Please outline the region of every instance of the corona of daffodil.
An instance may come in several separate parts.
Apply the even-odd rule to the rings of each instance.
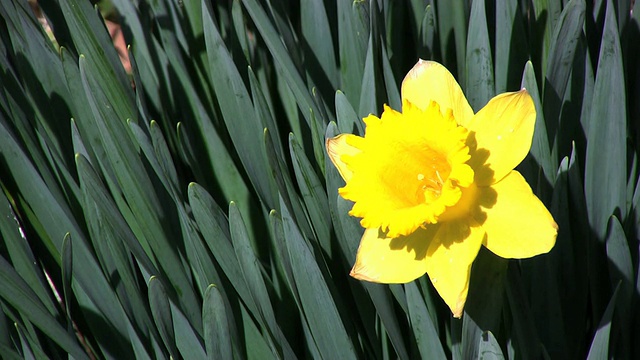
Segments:
[[[380,118],[370,115],[364,119],[366,126],[364,138],[347,133],[328,140],[326,145],[329,156],[347,184],[338,190],[342,197],[355,203],[349,215],[361,218],[360,223],[365,229],[351,274],[354,278],[379,283],[407,283],[427,273],[433,285],[456,317],[460,317],[467,297],[471,267],[482,245],[503,258],[525,258],[548,252],[554,245],[558,228],[551,215],[519,172],[513,170],[526,156],[531,146],[536,116],[533,102],[526,90],[498,95],[475,115],[454,78],[446,68],[435,62],[420,60],[406,76],[402,85],[402,113],[386,107]]]

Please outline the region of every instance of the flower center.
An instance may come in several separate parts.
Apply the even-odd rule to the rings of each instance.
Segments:
[[[461,197],[461,187],[468,187],[473,181],[473,170],[466,163],[469,158],[469,150],[465,143],[468,132],[465,128],[457,125],[450,110],[444,117],[435,101],[423,111],[405,101],[404,114],[386,107],[381,118],[370,116],[365,118],[366,130],[364,137],[350,136],[346,142],[362,151],[353,156],[344,155],[342,159],[353,172],[353,176],[339,192],[343,197],[355,202],[350,214],[362,218],[361,223],[366,228],[381,228],[390,238],[409,234],[425,224],[435,223],[446,208],[455,205]]]
[[[438,199],[442,193],[442,188],[448,175],[448,171],[441,172],[434,164],[431,169],[426,170],[433,170],[426,176],[422,173],[417,174],[418,185],[416,192],[416,199],[424,198],[423,202],[431,203]],[[445,175],[444,180],[442,174],[444,173]]]

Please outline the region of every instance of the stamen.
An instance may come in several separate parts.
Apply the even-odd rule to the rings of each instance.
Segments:
[[[419,173],[417,176],[417,178],[419,181],[423,181],[425,177],[424,174]]]
[[[435,195],[439,196],[441,195],[441,191],[440,189],[436,189],[431,187],[427,188],[424,186],[423,185],[423,190],[425,190],[435,194]]]

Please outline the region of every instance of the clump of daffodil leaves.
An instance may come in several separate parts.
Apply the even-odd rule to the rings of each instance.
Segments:
[[[502,258],[527,258],[548,252],[554,246],[558,227],[548,210],[534,194],[523,176],[514,169],[526,156],[531,146],[536,116],[534,104],[526,90],[496,95],[475,115],[455,79],[445,67],[435,62],[420,60],[406,76],[402,84],[402,113],[385,106],[381,118],[371,115],[363,119],[366,125],[364,137],[345,133],[328,140],[326,145],[329,156],[347,184],[339,190],[340,196],[355,203],[348,214],[361,218],[360,224],[365,228],[351,273],[357,279],[381,283],[406,283],[426,274],[455,317],[461,317],[467,296],[472,264],[482,245]]]

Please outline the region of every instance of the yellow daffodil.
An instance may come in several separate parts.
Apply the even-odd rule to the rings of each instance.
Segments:
[[[513,169],[525,158],[531,146],[536,116],[533,102],[526,90],[498,95],[475,115],[456,81],[446,68],[435,62],[420,60],[406,76],[402,85],[402,113],[386,107],[380,118],[370,115],[364,119],[366,126],[364,138],[346,133],[326,141],[327,153],[347,184],[338,190],[342,197],[354,202],[350,215],[361,218],[361,224],[365,229],[351,274],[355,278],[378,283],[407,283],[427,273],[433,285],[456,317],[460,317],[467,297],[471,266],[482,244],[502,258],[525,258],[548,252],[554,245],[558,228],[550,213],[535,195],[521,174]]]

